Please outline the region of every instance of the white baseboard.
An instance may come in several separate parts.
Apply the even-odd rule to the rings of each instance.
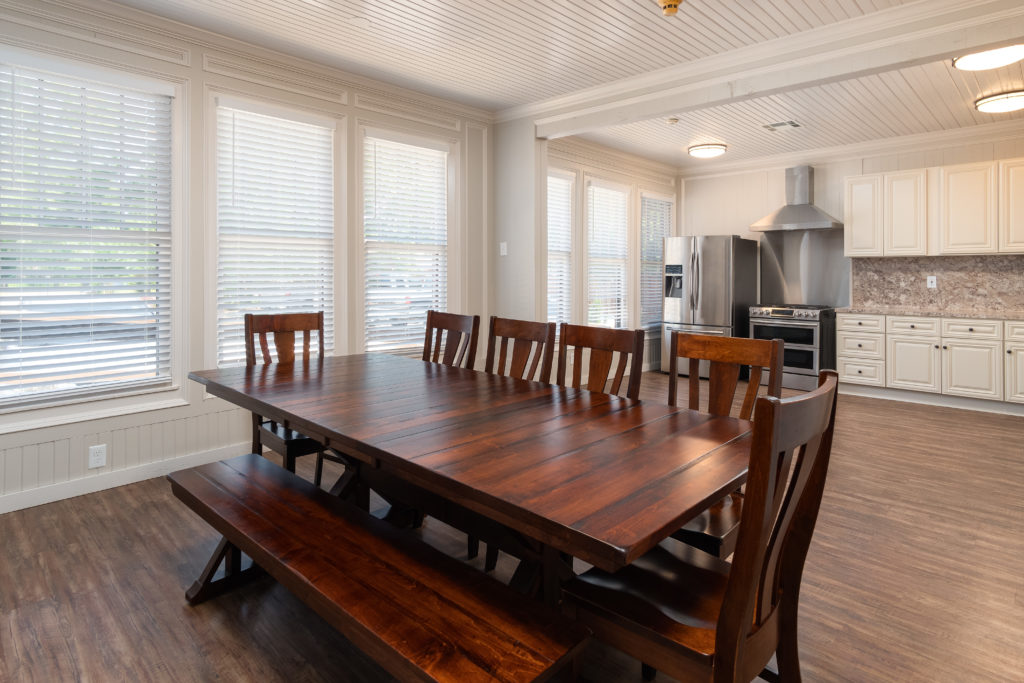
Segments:
[[[977,399],[924,392],[852,384],[841,382],[839,386],[839,394],[858,396],[889,400],[985,412],[1018,416],[1024,416],[1024,404],[1010,403],[999,401]]]
[[[252,446],[247,441],[228,446],[145,464],[134,467],[76,479],[0,496],[0,514],[36,506],[129,484],[165,475],[171,472],[220,460],[237,455],[250,452]]]

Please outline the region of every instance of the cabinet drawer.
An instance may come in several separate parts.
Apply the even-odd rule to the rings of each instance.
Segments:
[[[837,331],[837,354],[841,356],[884,360],[884,334],[869,334],[858,332],[841,331]]]
[[[860,332],[884,332],[885,328],[884,323],[884,316],[880,315],[856,314],[837,314],[836,318],[837,330],[842,330]]]
[[[884,361],[880,360],[859,359],[839,357],[837,360],[839,380],[843,382],[876,386],[885,387],[885,366]]]
[[[908,317],[888,316],[886,319],[886,333],[891,334],[932,336],[939,337],[940,318],[920,317]]]
[[[972,319],[942,319],[942,337],[951,337],[969,339],[978,339],[1001,340],[1003,331],[1001,321]]]
[[[1004,326],[1004,339],[1008,342],[1014,341],[1017,342],[1024,342],[1024,321],[1005,321]]]

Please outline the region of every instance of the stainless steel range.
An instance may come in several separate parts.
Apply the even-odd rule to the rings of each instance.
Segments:
[[[790,388],[809,390],[816,386],[819,369],[835,369],[835,311],[833,307],[801,304],[797,305],[762,305],[750,307],[750,337],[757,339],[782,339],[785,345],[782,386]]]

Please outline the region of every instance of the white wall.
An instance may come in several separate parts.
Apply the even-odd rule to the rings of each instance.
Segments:
[[[487,317],[490,306],[490,114],[306,62],[97,0],[60,1],[28,0],[0,5],[0,49],[11,48],[53,59],[69,60],[175,83],[183,100],[184,160],[180,186],[183,210],[176,219],[183,246],[174,256],[183,266],[183,277],[176,283],[180,314],[178,332],[183,340],[172,373],[177,388],[162,396],[141,397],[124,402],[96,401],[83,405],[0,414],[0,513],[154,476],[189,465],[247,451],[249,438],[248,414],[218,399],[205,398],[200,387],[186,378],[188,371],[214,366],[213,339],[214,233],[211,114],[214,95],[221,93],[315,113],[338,120],[339,149],[346,160],[336,184],[339,245],[339,283],[336,301],[336,349],[341,353],[361,350],[361,329],[348,321],[359,318],[361,286],[351,275],[359,251],[357,137],[363,126],[373,126],[450,140],[457,150],[456,221],[457,258],[451,265],[458,278],[459,307]],[[86,469],[88,445],[108,443],[108,465],[101,469]]]

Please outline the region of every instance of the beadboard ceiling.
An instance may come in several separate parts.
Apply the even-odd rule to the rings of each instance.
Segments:
[[[496,111],[558,96],[586,88],[838,22],[911,2],[907,0],[690,0],[682,4],[676,17],[664,17],[654,0],[302,0],[118,0],[121,4],[416,90]]]
[[[121,4],[373,78],[509,116],[530,115],[548,105],[555,110],[578,98],[580,111],[588,111],[587,93],[626,87],[632,82],[660,88],[660,74],[701,65],[760,49],[773,52],[817,35],[859,36],[862,24],[883,36],[889,17],[927,16],[944,11],[958,16],[988,12],[1020,27],[1024,13],[1002,0],[743,0],[684,0],[676,17],[663,17],[655,0],[396,0],[117,0]],[[879,68],[859,76],[823,79],[819,84],[777,88],[776,92],[680,110],[674,126],[666,121],[672,115],[619,117],[612,125],[590,125],[571,131],[586,139],[677,166],[684,174],[709,172],[741,162],[871,141],[972,127],[991,122],[1020,121],[1024,132],[1024,113],[987,115],[974,111],[973,102],[981,96],[1024,87],[1024,69],[1021,64],[981,74],[958,72],[945,60],[896,68]],[[720,159],[697,161],[686,156],[686,146],[711,141],[728,143],[730,152]],[[800,127],[767,131],[763,125],[794,120]],[[741,73],[755,73],[757,63],[736,59]],[[863,37],[860,56],[869,54],[872,36]]]
[[[978,112],[973,105],[978,98],[1024,87],[1024,63],[984,72],[965,72],[954,69],[948,60],[675,115],[679,123],[671,124],[666,117],[606,128],[582,134],[583,138],[668,163],[686,170],[713,169],[717,166],[764,157],[968,127],[1010,120],[1021,121],[1024,134],[1024,111],[994,115]],[[695,160],[687,156],[686,147],[706,142],[726,142],[730,151],[718,160]],[[763,126],[793,121],[800,127],[782,126],[769,131]]]

